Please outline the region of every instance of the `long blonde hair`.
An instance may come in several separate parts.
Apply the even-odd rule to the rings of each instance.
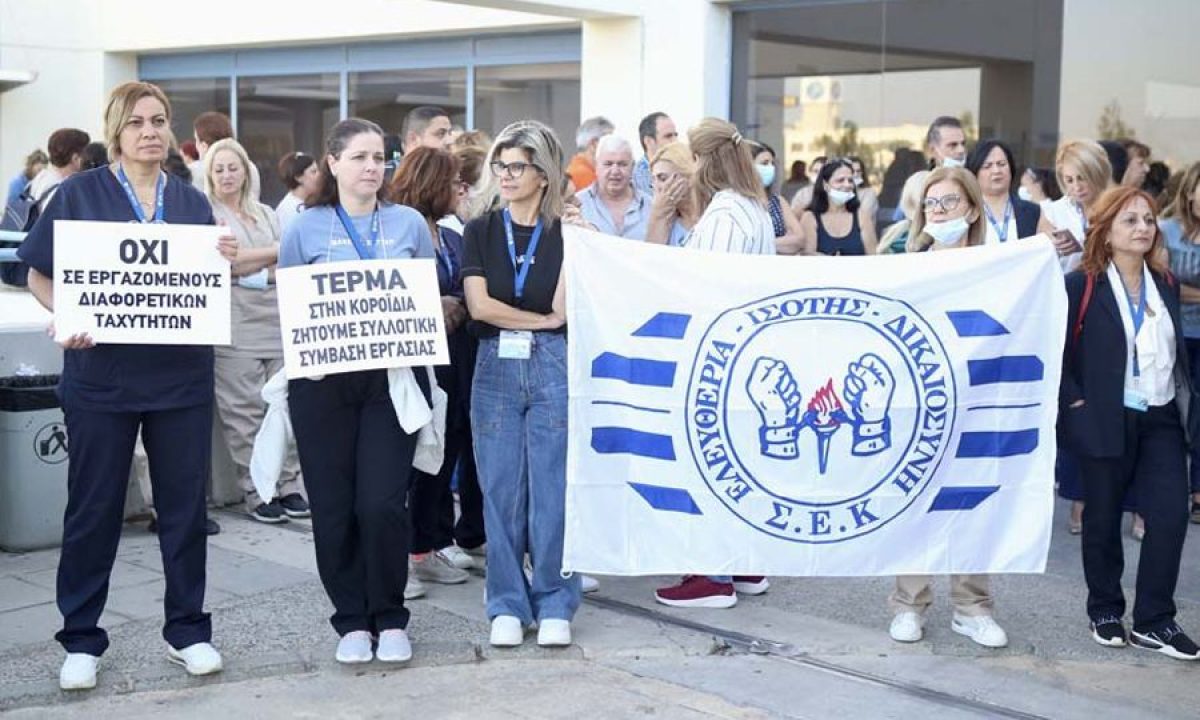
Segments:
[[[212,167],[219,152],[224,151],[232,152],[238,159],[243,171],[243,181],[236,200],[236,209],[242,213],[251,217],[262,227],[267,227],[269,221],[258,202],[253,198],[250,160],[244,148],[234,138],[226,138],[216,142],[210,146],[203,160],[204,190],[211,204],[215,206],[218,202],[214,183],[212,177]]]
[[[697,159],[695,174],[691,177],[698,210],[703,211],[716,193],[722,190],[730,190],[757,201],[765,207],[766,196],[760,177],[755,169],[749,141],[744,139],[735,125],[720,119],[710,117],[702,120],[688,131],[689,146]]]
[[[930,171],[926,170],[921,170],[910,176],[903,185],[899,206],[903,214],[903,218],[888,227],[878,242],[877,254],[887,254],[891,252],[891,245],[903,234],[911,230],[914,219],[918,213],[922,212],[921,204],[924,182]]]
[[[982,193],[974,174],[964,168],[943,166],[930,171],[921,188],[920,199],[922,205],[930,188],[939,182],[948,181],[956,183],[971,205],[976,217],[972,220],[968,217],[969,228],[966,237],[966,246],[976,246],[984,244],[986,235]],[[919,252],[928,250],[934,242],[934,238],[923,232],[927,221],[922,206],[914,215],[907,247],[907,252]]]

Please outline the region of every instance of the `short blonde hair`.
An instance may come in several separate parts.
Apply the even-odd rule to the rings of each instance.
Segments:
[[[144,82],[128,82],[117,86],[110,93],[104,116],[104,135],[110,161],[116,161],[120,156],[119,138],[122,130],[132,114],[137,102],[146,97],[153,97],[163,104],[168,124],[168,144],[173,147],[175,143],[174,135],[170,132],[169,125],[171,118],[171,105],[165,93],[156,85]]]
[[[695,173],[695,163],[691,152],[687,145],[677,140],[663,145],[658,149],[650,160],[649,165],[652,171],[654,165],[661,161],[666,161],[675,165],[681,173],[690,179]]]
[[[926,221],[922,205],[930,188],[936,184],[945,181],[953,182],[958,185],[975,212],[974,220],[968,219],[969,225],[966,246],[976,246],[984,244],[986,235],[982,193],[974,174],[964,168],[943,166],[930,171],[922,184],[918,204],[918,211],[914,214],[907,248],[907,252],[919,252],[928,250],[934,242],[933,238],[924,232]]]
[[[1077,166],[1085,179],[1092,187],[1097,198],[1112,182],[1112,167],[1104,148],[1097,142],[1090,140],[1073,140],[1064,143],[1058,150],[1055,161],[1055,172],[1060,188],[1066,189],[1063,174],[1063,166],[1069,162]]]
[[[215,206],[217,201],[215,186],[212,176],[212,167],[219,152],[228,151],[235,155],[242,166],[244,176],[237,200],[237,206],[240,211],[256,220],[264,228],[269,222],[253,195],[251,169],[251,162],[244,148],[234,138],[226,138],[216,142],[210,146],[203,160],[204,190],[211,204]]]
[[[697,159],[693,185],[700,210],[706,208],[714,195],[720,190],[731,190],[766,205],[766,195],[761,179],[754,167],[749,141],[744,139],[735,125],[721,119],[709,117],[702,120],[688,131],[689,145]]]
[[[554,131],[543,123],[531,119],[512,123],[503,129],[495,141],[487,157],[489,181],[485,197],[498,195],[498,179],[490,170],[491,163],[497,159],[503,150],[518,148],[524,151],[533,165],[542,173],[547,182],[540,204],[539,215],[547,222],[552,222],[562,216],[564,208],[564,186],[563,149]]]

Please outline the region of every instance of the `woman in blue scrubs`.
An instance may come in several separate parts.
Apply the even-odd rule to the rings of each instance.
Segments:
[[[288,406],[312,514],[318,572],[335,611],[330,622],[340,637],[335,656],[339,662],[405,662],[413,656],[406,630],[410,613],[404,605],[411,528],[407,500],[419,428],[402,427],[396,408],[429,411],[429,381],[425,368],[413,368],[418,390],[396,389],[398,397],[391,396],[387,369],[367,370],[328,375],[322,379],[292,379],[288,385]],[[423,217],[413,208],[384,202],[384,142],[381,128],[369,121],[349,117],[333,127],[326,141],[326,154],[321,163],[323,181],[320,193],[286,230],[280,251],[278,268],[342,261],[434,257],[431,235]],[[379,643],[372,654],[372,635]]]
[[[206,565],[205,492],[210,466],[213,390],[213,349],[209,346],[96,344],[84,333],[64,341],[64,366],[58,390],[69,435],[68,497],[57,583],[57,602],[65,623],[55,637],[68,652],[59,677],[63,690],[95,687],[97,663],[109,644],[105,631],[98,626],[120,537],[126,491],[135,442],[140,429],[148,456],[165,578],[164,629],[168,658],[196,676],[221,670],[221,657],[211,645],[211,618],[203,610]],[[105,114],[105,134],[111,165],[77,174],[64,181],[18,251],[22,260],[31,266],[28,285],[39,301],[53,312],[54,220],[215,224],[210,206],[200,191],[161,170],[171,141],[169,100],[156,85],[131,81],[112,90]],[[236,240],[223,237],[219,250],[231,261],[237,257]]]

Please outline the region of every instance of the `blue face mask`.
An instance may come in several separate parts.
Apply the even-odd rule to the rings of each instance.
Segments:
[[[770,187],[773,183],[775,178],[776,170],[775,165],[769,165],[755,164],[756,170],[759,174],[764,187]]]

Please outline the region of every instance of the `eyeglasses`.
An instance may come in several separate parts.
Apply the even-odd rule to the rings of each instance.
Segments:
[[[498,177],[506,175],[513,179],[518,179],[522,177],[527,168],[533,168],[539,172],[542,170],[536,165],[531,163],[521,162],[506,163],[497,160],[490,163],[490,169],[493,174]]]
[[[962,199],[960,195],[956,194],[951,194],[941,197],[927,197],[923,200],[922,205],[924,213],[929,214],[933,212],[936,208],[940,208],[943,212],[948,213],[954,211],[958,206]]]

